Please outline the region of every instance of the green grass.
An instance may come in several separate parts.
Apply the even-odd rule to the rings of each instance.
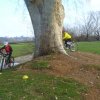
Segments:
[[[34,50],[34,43],[21,43],[17,44],[12,44],[13,49],[13,53],[14,57],[16,57],[26,55],[32,53]],[[78,45],[78,51],[87,52],[98,54],[100,54],[100,41],[95,41],[97,42],[92,41],[94,42],[79,42]]]
[[[98,54],[100,54],[100,41],[98,42],[79,42],[78,45],[78,50],[84,52],[88,52]]]
[[[33,53],[34,47],[33,43],[20,43],[18,44],[12,44],[13,52],[14,57],[22,56],[25,55]]]
[[[36,60],[38,61],[34,61],[32,64],[32,69],[46,69],[50,68],[48,61],[42,60]]]
[[[86,93],[87,89],[87,87],[71,79],[66,79],[58,77],[53,77],[55,76],[48,75],[42,72],[34,73],[36,72],[28,71],[27,72],[23,71],[21,72],[17,71],[6,70],[2,72],[4,73],[0,75],[0,100],[83,100],[83,98],[82,94]],[[28,75],[29,77],[29,79],[28,80],[24,80],[22,79],[23,75]]]

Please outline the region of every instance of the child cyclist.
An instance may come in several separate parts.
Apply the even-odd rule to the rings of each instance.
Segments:
[[[10,60],[13,50],[11,46],[8,42],[4,42],[4,46],[0,48],[0,51],[3,51],[4,49],[4,51],[7,55],[7,59],[6,64],[9,64],[10,62]]]

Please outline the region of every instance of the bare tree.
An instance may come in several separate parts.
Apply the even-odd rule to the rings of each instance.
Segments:
[[[82,29],[84,34],[86,34],[86,40],[90,39],[89,38],[89,34],[90,35],[93,33],[94,29],[94,24],[95,22],[94,17],[92,13],[91,12],[88,16],[83,18],[83,23],[85,24],[82,25],[83,29]]]
[[[76,33],[77,35],[80,34],[78,35],[82,34],[80,33],[81,31],[83,35],[85,32],[86,38],[88,41],[89,35],[91,32],[89,29],[92,27],[93,20],[91,20],[92,14],[91,16],[89,15],[88,14],[88,18],[83,17],[84,21],[83,20],[81,24],[82,16],[83,15],[87,14],[86,13],[86,7],[89,6],[89,0],[64,0],[63,2],[63,6],[64,4],[66,8],[65,11],[66,13],[67,11],[66,16],[67,14],[66,20],[68,16],[70,21],[69,22],[69,23],[67,21],[69,20],[66,21],[68,23],[65,23],[68,25],[65,25],[68,32],[69,31],[71,33],[73,33],[76,37]],[[72,3],[74,4],[70,6],[71,3]],[[82,27],[82,23],[83,23],[83,27]],[[82,28],[80,29],[81,26]],[[67,2],[67,6],[66,4]],[[72,14],[71,12],[72,10]],[[69,15],[68,13],[69,11]]]
[[[87,17],[84,17],[83,20],[83,24],[81,30],[82,28],[82,33],[85,34],[86,34],[86,40],[90,39],[89,38],[89,36],[90,36],[94,33],[96,32],[98,25],[98,18],[95,14],[94,12],[90,12]]]
[[[83,15],[83,22],[81,26],[80,24],[80,33],[82,34],[82,38],[84,34],[85,36],[85,40],[87,40],[91,39],[89,40],[93,39],[94,41],[93,37],[97,37],[96,38],[98,41],[100,37],[100,13],[98,12],[90,12],[87,17],[84,17]]]
[[[100,40],[100,12],[95,12],[94,16],[95,24],[94,31],[94,35],[96,35],[96,40]]]

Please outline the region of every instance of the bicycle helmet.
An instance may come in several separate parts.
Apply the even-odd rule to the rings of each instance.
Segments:
[[[4,45],[8,45],[9,43],[8,42],[4,42]]]

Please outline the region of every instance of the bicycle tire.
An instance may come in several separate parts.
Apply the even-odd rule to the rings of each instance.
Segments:
[[[74,52],[78,50],[78,46],[76,42],[72,42],[70,47],[70,51]]]
[[[4,63],[4,58],[2,58],[1,60],[1,64],[0,68],[1,66],[0,71],[2,71],[4,66],[3,67]]]
[[[78,46],[77,42],[73,41],[69,43],[67,48],[64,44],[65,50],[68,52],[66,53],[74,52],[78,50]]]

